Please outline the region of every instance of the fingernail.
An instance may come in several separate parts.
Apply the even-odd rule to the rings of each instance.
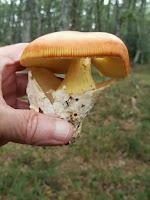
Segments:
[[[61,120],[57,120],[55,125],[54,138],[55,140],[64,141],[69,141],[72,137],[73,133],[73,129],[72,125],[65,121]]]

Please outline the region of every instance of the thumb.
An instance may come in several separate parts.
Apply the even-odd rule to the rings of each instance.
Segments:
[[[33,111],[25,110],[17,110],[10,108],[1,108],[0,111],[1,115],[0,120],[0,135],[1,133],[3,139],[9,141],[15,142],[18,143],[36,145],[40,146],[53,145],[60,145],[67,144],[71,138],[73,134],[73,129],[71,125],[67,122],[61,119],[47,116]]]

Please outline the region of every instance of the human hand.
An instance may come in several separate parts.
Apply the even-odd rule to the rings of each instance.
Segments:
[[[73,129],[71,125],[67,122],[61,119],[54,117],[47,116],[43,114],[28,110],[28,104],[23,101],[18,99],[26,94],[27,78],[27,74],[20,71],[24,69],[19,63],[19,59],[22,52],[27,44],[21,43],[0,48],[0,145],[6,144],[8,141],[24,144],[28,144],[40,146],[55,145],[60,145],[67,144],[71,138],[73,133]]]

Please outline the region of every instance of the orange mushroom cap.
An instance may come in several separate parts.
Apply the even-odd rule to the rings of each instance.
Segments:
[[[25,49],[21,57],[20,61],[23,66],[28,67],[46,67],[51,68],[52,71],[56,73],[61,73],[66,72],[70,63],[72,58],[80,58],[89,57],[93,58],[93,64],[94,63],[98,63],[98,67],[102,74],[114,77],[119,77],[123,77],[127,76],[130,70],[129,64],[129,60],[128,51],[124,43],[116,36],[109,33],[101,32],[87,32],[65,31],[57,32],[48,34],[38,38],[30,43]],[[116,58],[114,57],[120,58],[121,62],[120,66],[118,66],[117,71],[119,68],[120,72],[117,76],[115,69],[113,73],[109,73],[110,70],[113,70],[114,66],[106,68],[106,70],[102,67],[102,71],[100,66],[104,63],[108,63],[103,61],[99,65],[99,60],[94,60],[98,58],[106,58],[104,57]],[[108,65],[112,63],[109,58]]]

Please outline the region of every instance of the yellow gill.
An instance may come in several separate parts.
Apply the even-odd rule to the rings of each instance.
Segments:
[[[60,85],[59,88],[63,88],[70,94],[80,94],[86,91],[92,90],[97,88],[92,77],[91,72],[91,59],[89,58],[80,58],[72,60],[72,61],[66,74],[64,79]]]
[[[43,68],[47,68],[53,72],[56,73],[66,73],[69,66],[72,60],[73,59],[69,59],[55,58],[29,58],[26,60],[27,59],[22,59],[21,62],[22,65],[28,67],[28,68],[32,67]]]
[[[92,59],[92,63],[99,71],[99,72],[105,76],[115,78],[122,78],[126,76],[126,73],[123,61],[120,57],[104,57],[102,58],[94,58]]]
[[[32,78],[36,80],[40,87],[49,99],[51,100],[51,98],[52,98],[50,93],[52,90],[56,90],[61,83],[62,81],[61,79],[56,77],[49,69],[45,68],[35,68],[33,67],[28,69],[30,70],[32,74]]]

